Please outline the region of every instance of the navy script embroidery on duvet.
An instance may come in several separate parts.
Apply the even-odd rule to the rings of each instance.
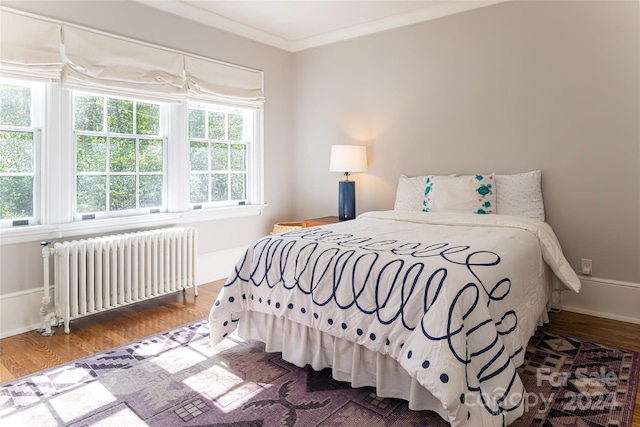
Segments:
[[[493,251],[475,250],[468,245],[454,245],[444,242],[432,244],[386,240],[340,233],[321,228],[309,228],[269,236],[255,242],[236,266],[235,277],[230,277],[225,288],[239,281],[251,284],[254,289],[279,287],[308,295],[311,306],[308,315],[315,309],[328,306],[333,310],[356,310],[366,315],[367,322],[375,318],[380,327],[400,323],[405,330],[411,332],[417,329],[430,341],[445,341],[452,355],[467,371],[467,391],[482,393],[482,384],[498,376],[506,376],[507,389],[491,403],[481,396],[483,407],[494,415],[517,409],[523,401],[507,403],[503,401],[510,392],[517,375],[509,361],[523,350],[522,346],[509,355],[499,337],[513,333],[517,326],[517,316],[513,310],[505,310],[498,321],[491,318],[486,309],[493,303],[505,299],[511,291],[511,280],[505,276],[488,284],[482,273],[501,264],[501,257]],[[356,333],[373,341],[384,339],[386,346],[402,349],[404,342],[393,342],[395,336],[383,335],[382,330],[373,326],[367,331],[362,330],[367,326],[359,325]],[[345,330],[352,326],[333,315],[326,320],[329,326]],[[466,270],[464,282],[449,280],[452,271]],[[470,375],[469,365],[475,357],[486,361]],[[442,384],[449,382],[449,374],[443,372],[438,376]],[[415,357],[416,351],[405,347],[404,357]],[[449,316],[429,314],[433,310],[445,310]],[[426,370],[433,364],[425,359],[420,366]],[[280,307],[280,302],[267,300],[266,305]],[[422,306],[416,311],[416,301]],[[317,310],[312,315],[318,319]],[[464,403],[464,393],[459,399]]]

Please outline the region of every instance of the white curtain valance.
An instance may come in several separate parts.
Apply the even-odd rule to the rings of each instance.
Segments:
[[[0,50],[0,71],[4,75],[19,75],[39,79],[59,79],[62,66],[62,61],[60,53],[61,39],[61,25],[50,22],[16,14],[6,11],[0,11],[0,39],[1,43]]]
[[[262,73],[217,62],[204,60],[189,56],[185,56],[185,70],[187,93],[188,98],[198,100],[215,100],[219,98],[228,99],[236,99],[244,101],[255,101],[260,102],[264,101]]]
[[[171,101],[190,99],[202,101],[239,102],[254,105],[264,102],[262,72],[218,61],[199,58],[182,53],[112,36],[2,10],[2,29],[0,43],[0,73],[29,77],[60,78],[66,88],[159,100]]]
[[[62,82],[65,87],[84,90],[95,89],[135,95],[153,94],[158,96],[179,97],[184,95],[183,59],[182,55],[127,41],[70,27],[63,27],[63,40],[65,60],[62,77]]]

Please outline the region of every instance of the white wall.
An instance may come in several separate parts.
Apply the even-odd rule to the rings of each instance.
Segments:
[[[294,215],[297,219],[337,213],[337,183],[341,175],[327,171],[331,144],[365,144],[369,153],[369,173],[352,175],[357,184],[357,211],[392,209],[398,174],[437,174],[510,173],[541,169],[547,218],[557,233],[569,262],[578,270],[581,258],[592,258],[594,276],[610,280],[640,283],[640,131],[639,2],[512,1],[349,41],[297,53],[293,57],[294,94]]]
[[[269,205],[264,211],[264,215],[196,223],[199,230],[199,255],[226,251],[248,245],[252,240],[269,233],[275,222],[291,220],[292,211],[290,170],[280,165],[292,163],[292,143],[290,127],[292,113],[291,104],[291,55],[287,52],[172,16],[141,4],[127,1],[2,1],[4,6],[135,39],[264,71],[266,104],[264,109],[265,125],[265,201]],[[0,246],[0,296],[32,294],[31,290],[42,288],[42,259],[38,241],[29,243],[4,245]]]

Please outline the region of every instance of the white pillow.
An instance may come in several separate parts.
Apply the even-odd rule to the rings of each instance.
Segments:
[[[486,175],[479,175],[454,177],[448,176],[429,176],[427,179],[422,210],[426,212],[461,212],[483,214],[496,213],[496,193],[494,173]]]
[[[533,170],[535,171],[508,175],[496,175],[497,209],[497,214],[521,216],[545,221],[544,205],[542,196],[541,181],[541,170]]]
[[[394,210],[403,211],[421,211],[423,207],[422,204],[423,202],[427,176],[408,177],[407,175],[401,174],[398,182]]]

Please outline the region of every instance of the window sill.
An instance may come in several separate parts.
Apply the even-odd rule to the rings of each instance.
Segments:
[[[50,239],[64,239],[70,237],[120,232],[138,229],[177,225],[183,223],[190,223],[262,215],[264,208],[268,205],[249,205],[210,209],[192,210],[186,212],[153,214],[140,216],[80,221],[56,225],[38,225],[4,229],[0,230],[0,246],[4,245],[40,241]]]

